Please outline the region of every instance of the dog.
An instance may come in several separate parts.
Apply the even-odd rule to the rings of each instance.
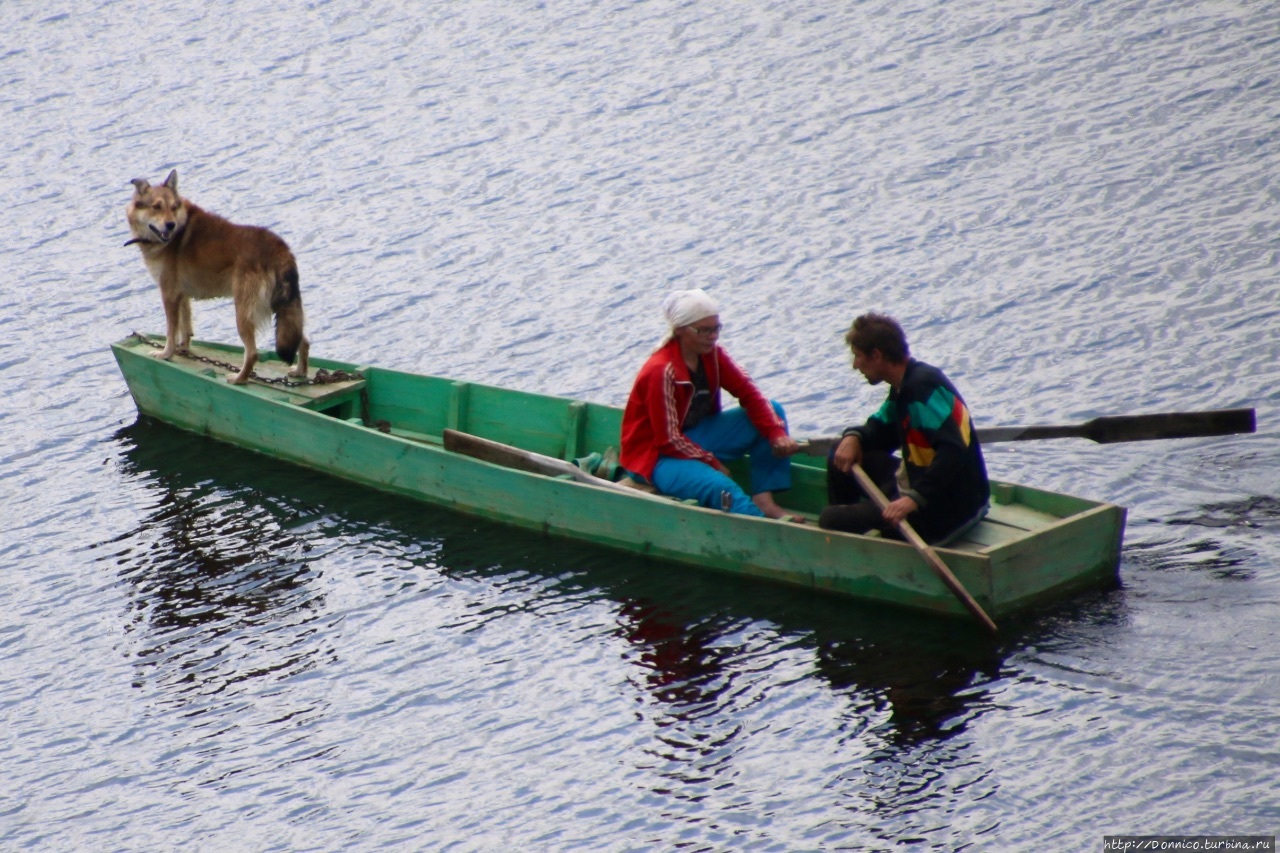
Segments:
[[[169,361],[176,352],[188,352],[193,333],[191,299],[233,297],[237,328],[244,347],[244,362],[239,372],[227,378],[231,384],[246,384],[257,361],[256,331],[275,315],[277,356],[293,367],[290,377],[306,377],[309,345],[303,329],[304,319],[296,260],[286,243],[269,229],[253,226],[237,225],[190,202],[179,195],[177,170],[171,171],[162,185],[153,186],[145,179],[133,178],[134,194],[125,211],[132,236],[124,245],[138,245],[147,268],[159,287],[166,318],[166,343],[156,357]]]

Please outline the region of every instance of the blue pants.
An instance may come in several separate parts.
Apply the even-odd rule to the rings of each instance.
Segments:
[[[740,407],[708,417],[686,432],[687,437],[723,461],[733,461],[749,454],[752,494],[785,490],[791,486],[790,459],[774,456],[769,442],[750,421],[745,410]],[[743,489],[729,477],[701,461],[663,456],[659,458],[653,474],[653,484],[662,493],[682,499],[694,499],[702,506],[717,509],[721,508],[721,494],[727,491],[731,501],[730,512],[756,516],[764,515]],[[777,402],[772,402],[773,409],[785,423],[785,412]]]

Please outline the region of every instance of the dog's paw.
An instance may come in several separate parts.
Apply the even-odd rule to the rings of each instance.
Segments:
[[[172,359],[174,352],[172,349],[165,349],[158,352],[153,353],[153,357],[167,361]]]

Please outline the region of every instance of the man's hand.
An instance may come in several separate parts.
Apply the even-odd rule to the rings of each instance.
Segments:
[[[836,449],[833,459],[834,467],[845,474],[851,474],[854,465],[861,464],[863,456],[860,438],[855,434],[850,434],[842,438]]]
[[[904,496],[891,501],[885,508],[882,514],[885,520],[896,526],[903,521],[913,512],[917,511],[919,507],[915,500],[910,497]]]

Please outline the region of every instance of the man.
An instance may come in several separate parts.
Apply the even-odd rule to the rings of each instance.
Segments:
[[[886,381],[891,389],[885,403],[861,426],[848,428],[828,458],[828,505],[818,521],[822,528],[858,533],[879,530],[883,535],[900,539],[896,525],[905,519],[927,543],[944,545],[958,538],[986,515],[991,493],[983,457],[966,404],[941,370],[911,358],[905,334],[896,319],[872,312],[857,318],[844,337],[853,355],[853,366],[872,386]],[[891,501],[883,513],[852,478],[853,465],[861,465]],[[909,487],[899,493],[896,474],[898,460],[890,454],[901,449]]]

